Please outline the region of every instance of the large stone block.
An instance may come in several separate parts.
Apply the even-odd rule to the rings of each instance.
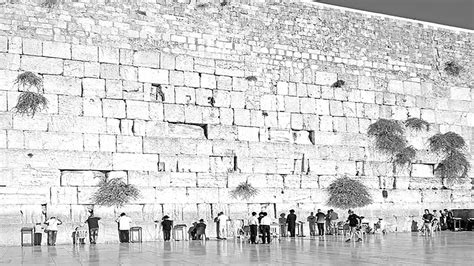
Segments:
[[[50,188],[51,192],[51,204],[55,205],[64,204],[77,204],[78,202],[78,191],[77,187],[52,187]]]
[[[24,186],[22,187],[0,187],[0,205],[4,205],[25,204],[25,205],[32,204],[46,204],[50,202],[49,195],[49,189],[45,187],[31,186]]]
[[[71,44],[67,43],[54,42],[48,41],[43,41],[43,56],[50,57],[62,58],[67,59],[71,59]]]
[[[204,132],[205,134],[204,128],[200,126],[184,124],[169,124],[168,127],[168,134],[170,137],[177,138],[189,138],[204,139],[206,138]]]
[[[330,86],[333,84],[337,81],[337,75],[336,73],[322,72],[316,72],[316,84],[319,85],[323,85]]]
[[[21,59],[21,69],[25,71],[29,71],[39,73],[49,74],[53,74],[57,75],[63,73],[63,60],[55,58],[48,58],[32,56],[23,56]]]
[[[83,96],[96,97],[104,98],[106,94],[105,93],[105,80],[103,79],[89,78],[84,78],[82,82],[83,94]]]
[[[104,117],[122,118],[126,118],[126,114],[125,101],[121,100],[105,99],[102,100],[103,108],[103,113]]]
[[[158,171],[158,156],[151,154],[142,154],[120,153],[113,153],[113,170],[126,170],[147,171]]]
[[[44,131],[48,130],[48,125],[49,119],[46,115],[40,114],[36,114],[33,118],[28,116],[17,115],[13,115],[13,129],[24,130],[33,130]]]
[[[196,155],[178,155],[178,168],[180,172],[209,172],[209,158],[208,156]]]
[[[201,188],[202,187],[223,187],[221,188],[227,187],[227,174],[225,173],[198,173],[197,176],[197,186]]]
[[[27,167],[25,168],[0,168],[0,184],[10,187],[35,186],[44,187],[55,186],[59,186],[59,179],[60,171],[55,169],[45,168],[35,168]]]
[[[159,187],[161,188],[166,187],[170,187],[171,181],[171,174],[168,172],[143,171],[128,171],[128,183],[136,186],[145,187]]]
[[[82,134],[76,133],[71,133],[63,132],[65,133],[55,132],[49,132],[33,131],[25,132],[24,137],[25,148],[30,149],[58,150],[82,151],[84,147],[83,144],[83,138]]]
[[[44,79],[44,92],[46,93],[55,94],[68,95],[81,96],[82,93],[81,80],[77,78],[73,77],[53,76],[49,75],[45,75],[43,79]]]
[[[143,148],[142,137],[132,136],[126,136],[118,135],[117,138],[117,152],[136,153],[142,153],[143,152]]]
[[[90,133],[106,133],[106,119],[99,117],[84,117],[62,116],[51,116],[51,122],[48,129],[49,131],[64,132]]]
[[[87,61],[95,62],[98,61],[98,47],[94,46],[78,45],[72,45],[71,49],[72,51],[72,59],[76,60]]]
[[[20,55],[3,53],[0,53],[0,69],[18,70],[20,67]]]
[[[150,67],[155,68],[159,68],[160,66],[160,54],[159,52],[149,51],[138,51],[134,53],[133,60],[133,64],[136,66]]]

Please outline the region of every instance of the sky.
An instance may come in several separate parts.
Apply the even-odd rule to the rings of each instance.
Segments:
[[[368,11],[403,17],[463,28],[474,30],[474,0],[314,0],[315,2],[319,2],[358,9]]]

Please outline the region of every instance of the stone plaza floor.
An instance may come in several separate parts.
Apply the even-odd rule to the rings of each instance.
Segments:
[[[215,240],[206,241],[150,242],[131,244],[104,244],[75,246],[69,245],[30,247],[0,247],[0,265],[113,265],[213,265],[229,264],[244,265],[282,265],[295,264],[318,265],[359,265],[363,264],[376,265],[473,265],[474,257],[474,232],[441,232],[430,238],[411,233],[393,233],[386,235],[368,235],[363,242],[355,242],[345,243],[343,237],[327,236],[323,238],[316,237],[296,238],[284,238],[269,245],[253,245],[234,240],[219,241]]]

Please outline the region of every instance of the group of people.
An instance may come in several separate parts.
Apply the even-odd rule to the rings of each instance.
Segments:
[[[316,236],[316,226],[317,224],[318,235],[321,236],[325,235],[325,231],[329,235],[337,233],[337,224],[339,219],[338,214],[332,209],[328,210],[326,214],[321,211],[319,208],[315,216],[313,211],[307,218],[308,225],[309,223],[310,236]]]
[[[422,217],[423,223],[421,230],[422,234],[425,235],[432,236],[433,231],[450,230],[454,230],[454,221],[452,212],[451,212],[446,209],[442,211],[433,210],[433,213],[430,212],[429,209],[425,209]]]

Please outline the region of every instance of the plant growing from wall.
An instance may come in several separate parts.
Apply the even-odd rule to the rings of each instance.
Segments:
[[[435,173],[439,175],[443,179],[441,180],[467,177],[467,174],[471,166],[464,152],[466,146],[466,142],[461,136],[454,132],[448,132],[443,134],[439,133],[429,138],[429,146],[431,151],[441,155],[442,159],[435,169]]]
[[[363,207],[368,205],[372,203],[372,198],[369,192],[367,187],[359,181],[352,179],[346,176],[337,179],[332,182],[327,189],[329,196],[327,203],[330,207],[331,206],[338,208],[345,209]]]
[[[247,76],[245,79],[248,81],[255,81],[253,82],[257,81],[257,77],[255,76]]]
[[[343,80],[338,80],[332,84],[331,87],[338,88],[339,88],[345,85],[345,81]]]
[[[371,124],[368,129],[368,135],[374,137],[375,137],[375,145],[376,149],[382,152],[393,155],[397,153],[406,147],[406,141],[404,137],[404,128],[398,122],[394,120],[384,119],[378,119],[375,123]]]
[[[444,69],[446,73],[452,76],[458,76],[462,70],[464,68],[454,61],[448,61],[450,62],[446,62],[444,66]]]
[[[59,0],[45,0],[41,5],[41,6],[46,8],[50,8],[50,9],[55,7],[59,4]]]
[[[96,205],[109,206],[121,207],[125,204],[129,203],[132,200],[140,198],[140,192],[134,185],[128,184],[118,178],[113,178],[108,180],[104,178],[100,181],[99,185],[99,189],[92,195],[92,200]]]
[[[430,124],[426,121],[422,119],[416,118],[408,118],[404,123],[407,128],[410,128],[416,131],[429,130],[430,128]]]
[[[25,72],[18,75],[14,82],[18,89],[22,91],[18,97],[18,101],[16,105],[13,110],[18,113],[23,114],[34,116],[38,112],[47,108],[48,100],[40,93],[43,88],[43,82],[41,78],[35,74],[31,72]],[[34,87],[38,92],[31,91]]]
[[[253,187],[248,181],[240,183],[235,189],[233,189],[230,193],[233,198],[239,198],[247,200],[259,194],[259,190],[258,189]]]

